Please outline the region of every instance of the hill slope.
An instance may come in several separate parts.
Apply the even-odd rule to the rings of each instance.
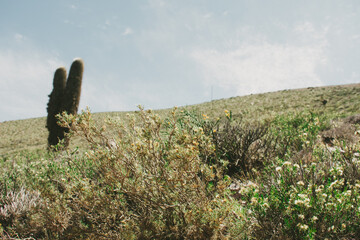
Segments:
[[[279,114],[295,111],[301,111],[305,110],[316,111],[320,111],[328,114],[332,114],[336,117],[344,117],[360,113],[360,84],[352,84],[348,85],[343,85],[300,89],[290,90],[285,90],[274,92],[229,98],[183,107],[181,109],[195,110],[213,117],[217,117],[223,114],[225,109],[232,111],[233,115],[241,115],[246,120],[261,120],[275,116]],[[46,117],[30,119],[4,122],[0,123],[0,155],[12,153],[24,150],[40,150],[46,148],[47,140]],[[112,112],[108,113],[94,113],[94,118],[99,121],[107,117],[119,117],[124,116],[127,112]],[[170,109],[166,109],[156,111],[160,114],[166,113]],[[323,103],[324,99],[327,101],[325,105]]]

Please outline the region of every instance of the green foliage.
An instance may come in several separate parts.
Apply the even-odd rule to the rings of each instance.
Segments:
[[[241,199],[247,202],[251,215],[255,220],[249,223],[253,230],[254,236],[259,239],[281,238],[285,237],[293,239],[342,239],[355,238],[360,235],[359,221],[360,223],[359,204],[360,173],[359,168],[360,162],[358,152],[347,152],[351,158],[347,158],[337,150],[330,152],[324,145],[316,145],[310,161],[306,164],[292,161],[279,161],[270,166],[267,175],[256,183],[241,190]]]
[[[304,111],[306,112],[294,113],[290,113],[283,115],[277,116],[273,122],[271,130],[273,135],[277,138],[278,144],[277,149],[279,158],[284,158],[286,154],[289,154],[306,150],[312,147],[316,141],[319,133],[329,127],[329,122],[326,115],[318,113],[310,112]]]

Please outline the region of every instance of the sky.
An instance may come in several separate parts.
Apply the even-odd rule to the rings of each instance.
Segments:
[[[46,108],[55,70],[63,65],[68,71],[74,58],[82,58],[85,64],[80,105],[81,110],[88,106],[92,112],[125,111],[136,110],[138,105],[153,109],[158,109],[195,104],[223,98],[288,89],[355,83],[360,82],[360,0],[302,0],[132,0],[64,0],[60,1],[38,0],[0,0],[0,122],[46,116]]]

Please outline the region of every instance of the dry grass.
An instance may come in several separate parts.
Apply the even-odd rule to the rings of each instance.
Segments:
[[[325,113],[340,117],[345,117],[359,113],[360,99],[360,84],[345,85],[289,90],[285,90],[261,94],[256,94],[245,96],[234,97],[227,99],[222,99],[195,105],[181,107],[180,109],[197,110],[214,118],[223,115],[225,109],[230,110],[234,116],[242,115],[243,119],[247,121],[268,119],[283,113],[294,111],[302,111],[306,110],[315,111],[322,111]],[[45,127],[46,122],[46,118],[36,118],[14,121],[9,121],[0,123],[0,155],[10,154],[25,150],[42,150],[46,148],[47,130]],[[93,114],[95,121],[100,121],[105,118],[123,118],[127,112],[110,112],[108,113],[97,113]],[[155,110],[160,116],[167,114],[172,109]],[[73,146],[81,144],[77,138],[72,140]],[[326,106],[321,102],[327,100]]]

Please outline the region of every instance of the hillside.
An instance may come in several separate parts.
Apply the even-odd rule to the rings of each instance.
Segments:
[[[274,92],[236,97],[225,99],[215,100],[211,102],[182,107],[180,109],[196,110],[209,116],[215,118],[223,114],[224,110],[232,111],[233,115],[241,115],[244,119],[249,121],[270,118],[280,114],[288,112],[308,110],[313,111],[318,111],[333,115],[337,117],[344,117],[360,113],[360,84],[351,84],[349,85],[343,85],[300,89],[290,90],[285,90]],[[4,122],[0,123],[0,155],[13,153],[24,150],[41,150],[46,148],[48,131],[45,127],[46,117],[38,118]],[[99,121],[108,117],[119,117],[124,116],[127,112],[111,112],[109,113],[97,113],[93,114],[95,120]],[[169,111],[169,109],[155,111],[161,115]],[[326,105],[322,104],[323,99],[327,101]],[[73,142],[77,143],[75,138]]]
[[[69,149],[47,152],[46,145],[47,134],[44,118],[5,122],[0,124],[0,235],[1,239],[352,239],[360,237],[360,114],[360,84],[289,90],[224,99],[196,105],[181,107],[177,110],[166,109],[154,111],[140,109],[134,113],[118,112],[92,114],[86,111],[73,118],[68,115],[74,135]]]

